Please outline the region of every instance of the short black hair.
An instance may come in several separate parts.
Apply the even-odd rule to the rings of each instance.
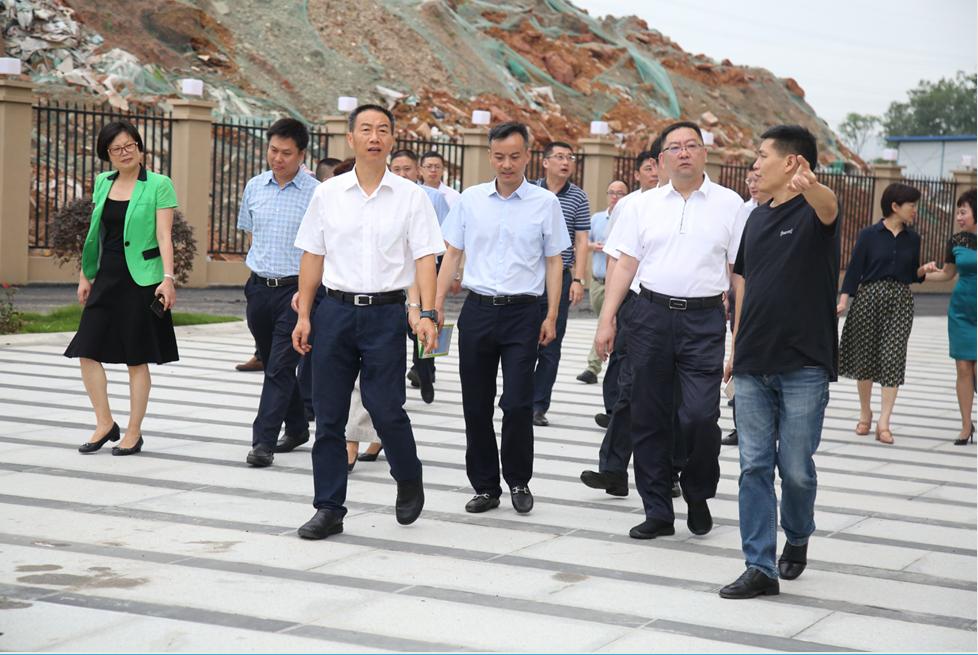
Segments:
[[[679,129],[686,128],[693,130],[701,140],[703,139],[701,129],[696,123],[689,121],[678,121],[667,126],[663,129],[658,138],[659,142],[660,151],[667,137],[670,133]]]
[[[635,161],[635,166],[636,170],[640,169],[645,162],[650,159],[656,159],[649,150],[643,150],[636,156]]]
[[[286,117],[275,121],[269,128],[267,132],[267,137],[270,141],[272,137],[289,138],[293,140],[299,150],[304,151],[308,147],[309,141],[309,133],[305,124],[293,118]]]
[[[543,151],[543,158],[547,158],[551,156],[554,150],[559,147],[569,149],[573,154],[573,149],[568,143],[561,141],[552,141],[546,145]]]
[[[889,217],[893,212],[892,204],[902,205],[906,203],[914,203],[918,202],[921,196],[921,192],[916,187],[901,183],[892,183],[885,188],[881,197],[881,206],[883,217]]]
[[[767,130],[761,134],[761,140],[772,139],[776,150],[783,155],[790,154],[801,155],[806,159],[813,170],[818,164],[818,154],[816,138],[807,128],[797,125],[778,125]]]
[[[355,158],[349,158],[342,161],[335,167],[333,172],[334,176],[342,175],[349,172],[353,170],[356,162]]]
[[[976,203],[978,203],[978,191],[975,189],[971,189],[963,192],[958,198],[956,204],[956,208],[968,204],[972,211],[972,216],[978,218],[978,213],[976,213]]]
[[[526,146],[529,147],[529,131],[526,125],[522,123],[513,121],[498,124],[490,129],[488,136],[488,140],[490,144],[494,141],[506,139],[514,134],[519,134],[523,139]]]
[[[367,111],[375,111],[383,114],[389,119],[392,134],[395,127],[395,119],[393,113],[387,108],[377,104],[368,103],[358,106],[350,113],[348,121],[348,132],[353,133],[355,126],[357,117],[361,114]]]
[[[663,136],[661,133],[656,139],[654,139],[649,149],[650,156],[657,160],[661,154],[662,150]]]
[[[103,161],[110,161],[108,149],[110,145],[120,133],[124,132],[130,136],[136,144],[139,152],[144,152],[144,145],[138,130],[129,122],[125,120],[115,120],[103,126],[99,133],[97,138],[96,149],[97,156]]]
[[[338,158],[326,157],[318,160],[316,167],[327,166],[334,167],[340,164],[342,162]]]
[[[408,149],[400,149],[393,152],[390,156],[390,160],[392,161],[397,158],[402,157],[407,157],[416,163],[419,161],[418,155],[412,150]]]
[[[434,150],[429,150],[420,156],[419,160],[422,164],[427,158],[435,158],[439,159],[444,166],[447,163],[443,155],[438,152]]]

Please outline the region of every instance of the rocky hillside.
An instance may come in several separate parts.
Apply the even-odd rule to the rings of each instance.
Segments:
[[[840,159],[858,162],[804,100],[804,92],[792,78],[780,79],[765,69],[751,68],[690,53],[636,17],[596,19],[565,0],[274,0],[0,0],[0,32],[7,55],[24,59],[30,76],[44,85],[43,93],[62,98],[102,97],[120,107],[143,103],[164,104],[174,93],[176,79],[190,76],[205,79],[207,96],[228,116],[268,116],[286,111],[314,121],[334,112],[340,94],[390,104],[406,130],[419,136],[450,135],[467,123],[473,109],[489,109],[495,121],[510,118],[528,121],[538,141],[587,137],[589,120],[606,120],[622,145],[632,150],[645,146],[660,126],[680,117],[696,120],[713,132],[716,144],[731,158],[749,157],[757,135],[768,125],[787,122],[804,124],[820,135],[824,162]]]

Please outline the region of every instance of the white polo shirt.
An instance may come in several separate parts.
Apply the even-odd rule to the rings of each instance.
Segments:
[[[639,260],[639,266],[635,277],[643,288],[674,297],[693,298],[719,295],[729,289],[728,265],[735,261],[748,212],[741,197],[732,190],[713,183],[704,175],[703,184],[686,199],[669,184],[652,193],[642,195],[624,208],[616,228],[614,249]]]
[[[425,191],[416,184],[386,171],[378,188],[368,195],[359,184],[355,169],[349,172],[326,180],[316,188],[298,231],[294,246],[310,253],[324,256],[323,285],[330,289],[353,293],[378,293],[406,289],[413,283],[415,275],[415,260],[425,256],[442,254],[445,249],[437,218]]]
[[[665,187],[654,187],[645,191],[638,189],[628,194],[619,200],[611,214],[609,221],[608,234],[603,250],[605,255],[616,260],[620,258],[620,253],[618,249],[618,243],[621,232],[615,229],[620,223],[620,219],[625,208],[633,201],[637,199],[644,194],[658,192]],[[638,293],[640,290],[638,278],[639,277],[635,276],[630,286],[631,291]]]

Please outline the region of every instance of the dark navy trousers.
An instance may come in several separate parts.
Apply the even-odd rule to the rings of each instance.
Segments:
[[[501,496],[500,463],[503,477],[509,487],[526,485],[533,474],[533,403],[534,365],[536,361],[541,320],[539,305],[535,302],[502,306],[484,305],[471,295],[465,301],[458,320],[459,342],[459,367],[466,432],[466,468],[469,480],[476,493],[487,493],[495,497]],[[500,362],[502,366],[503,390],[499,403],[503,413],[501,443],[498,449],[493,421],[496,393],[496,381]]]
[[[688,500],[705,500],[715,496],[720,472],[718,458],[720,449],[719,394],[722,377],[725,333],[725,318],[722,306],[684,311],[672,310],[639,296],[632,303],[628,323],[628,355],[632,369],[631,429],[636,485],[643,501],[647,517],[672,522],[674,518],[671,494],[671,483],[676,447],[674,430],[677,426],[685,443],[686,459],[680,479],[683,495]]]
[[[295,285],[268,287],[250,277],[245,286],[247,324],[255,340],[264,368],[264,378],[257,416],[253,424],[252,447],[263,445],[270,450],[274,448],[283,424],[287,435],[298,435],[309,429],[296,370],[301,356],[292,348],[292,333],[298,317],[291,307],[291,299],[297,288]],[[321,289],[316,298],[316,303],[324,296]]]
[[[571,268],[564,268],[563,272],[556,328],[556,338],[545,347],[539,348],[534,376],[533,412],[546,413],[549,409],[551,402],[552,391],[557,375],[561,353],[561,347],[566,328],[570,303],[569,296],[569,291],[572,280]],[[540,300],[540,322],[546,316],[548,307],[546,290]]]
[[[313,405],[316,418],[316,436],[312,451],[314,486],[314,506],[318,509],[329,509],[346,515],[347,463],[345,432],[355,380],[359,374],[362,402],[383,445],[393,478],[399,482],[416,480],[421,477],[421,466],[409,417],[404,409],[406,364],[404,350],[406,325],[403,303],[357,307],[328,296],[320,303],[313,317],[313,347],[311,352],[313,379]]]

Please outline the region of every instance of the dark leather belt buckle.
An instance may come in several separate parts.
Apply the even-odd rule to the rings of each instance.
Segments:
[[[370,295],[364,294],[355,294],[353,304],[356,306],[367,306],[372,305],[373,299]]]
[[[682,298],[668,298],[668,308],[672,310],[676,310],[683,311],[687,310],[687,300]]]

